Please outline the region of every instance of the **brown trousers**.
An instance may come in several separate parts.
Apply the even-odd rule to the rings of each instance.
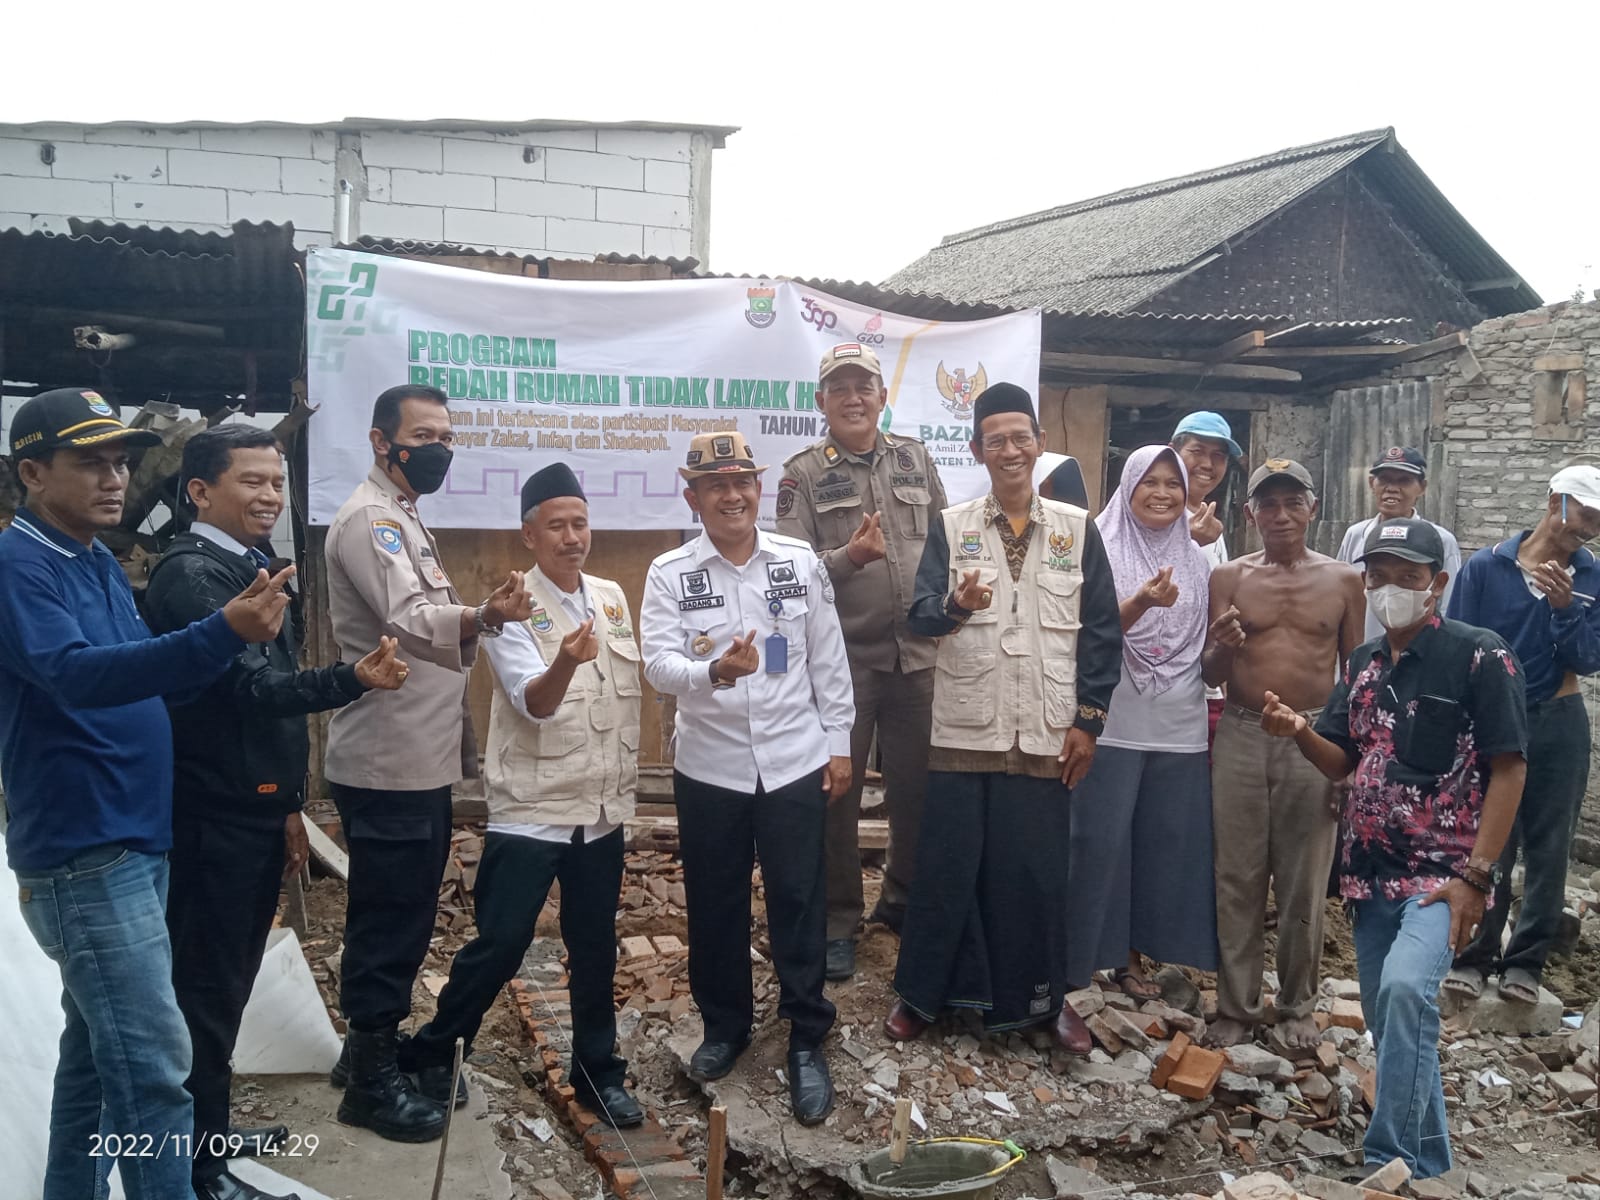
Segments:
[[[827,939],[834,940],[854,938],[864,912],[858,829],[864,777],[874,732],[879,744],[890,835],[880,908],[898,917],[904,914],[909,898],[927,784],[934,671],[930,668],[907,673],[864,668],[851,664],[856,715],[851,741],[853,778],[849,792],[828,807],[826,831]]]
[[[1330,811],[1331,783],[1303,757],[1292,739],[1273,737],[1260,728],[1259,716],[1230,703],[1217,724],[1213,753],[1213,832],[1219,950],[1218,1015],[1254,1025],[1263,1020],[1264,919],[1270,882],[1278,912],[1276,965],[1280,984],[1276,1005],[1279,1017],[1305,1017],[1313,1011],[1318,987],[1327,889],[1337,842],[1338,822]]]

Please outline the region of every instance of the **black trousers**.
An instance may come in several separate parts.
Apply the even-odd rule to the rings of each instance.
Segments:
[[[229,1125],[232,1056],[243,1014],[257,974],[276,909],[285,861],[285,838],[283,822],[236,825],[197,816],[182,805],[175,811],[167,912],[177,1002],[186,1021],[193,1048],[192,1069],[185,1086],[194,1099],[196,1175],[215,1170]]]
[[[613,1054],[616,1038],[613,985],[616,958],[615,919],[624,864],[624,834],[622,829],[585,844],[580,829],[571,842],[559,843],[490,831],[486,836],[475,888],[477,936],[455,956],[434,1017],[407,1043],[406,1067],[452,1063],[455,1038],[464,1038],[468,1051],[484,1016],[503,987],[515,976],[534,937],[535,923],[553,881],[560,881],[560,926],[568,956],[572,1049],[570,1077],[575,1085],[597,1088],[622,1083],[627,1062]]]
[[[835,1008],[823,993],[826,918],[824,838],[826,797],[822,789],[823,771],[819,769],[769,793],[759,784],[753,795],[698,781],[675,771],[674,784],[686,894],[691,992],[702,1015],[706,1041],[740,1042],[749,1036],[754,1017],[750,946],[752,872],[757,856],[761,864],[773,962],[780,986],[779,1014],[790,1021],[790,1049],[818,1049],[835,1020]]]
[[[1494,904],[1483,915],[1479,935],[1455,960],[1455,966],[1476,968],[1486,974],[1521,968],[1540,978],[1554,941],[1559,934],[1574,825],[1587,785],[1591,753],[1588,718],[1582,695],[1575,694],[1531,705],[1528,710],[1527,778],[1515,822],[1499,861],[1502,874],[1494,893]],[[1503,954],[1499,950],[1511,907],[1512,873],[1520,850],[1525,869],[1524,892],[1519,918]]]
[[[340,999],[348,1025],[359,1032],[374,1032],[397,1024],[410,1014],[413,982],[429,947],[451,835],[451,790],[449,786],[421,791],[384,791],[329,784],[344,828],[350,859]]]

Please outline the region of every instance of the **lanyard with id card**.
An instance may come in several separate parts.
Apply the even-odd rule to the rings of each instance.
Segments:
[[[783,602],[779,599],[774,599],[769,602],[769,610],[774,620],[774,632],[765,639],[764,655],[765,663],[765,672],[770,675],[786,674],[788,666],[788,640],[777,628],[777,619],[783,608]]]

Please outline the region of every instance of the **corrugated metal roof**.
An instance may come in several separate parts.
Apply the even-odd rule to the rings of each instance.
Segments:
[[[44,306],[82,304],[87,300],[104,309],[163,307],[174,315],[216,307],[292,308],[303,303],[304,285],[295,267],[302,257],[293,245],[292,225],[237,223],[230,235],[73,220],[70,234],[0,230],[0,295],[9,303],[21,302]]]
[[[1126,310],[1141,304],[1208,262],[1227,245],[1359,160],[1367,163],[1435,249],[1466,282],[1514,277],[1515,273],[1461,217],[1395,141],[1392,129],[1381,129],[1290,149],[1189,175],[1154,182],[954,234],[887,280],[887,286],[969,302],[980,301],[1058,310]],[[1538,306],[1540,297],[1518,279],[1502,295],[1478,293],[1479,302],[1511,304],[1505,311]]]

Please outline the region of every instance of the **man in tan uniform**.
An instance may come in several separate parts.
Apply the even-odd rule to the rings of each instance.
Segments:
[[[852,735],[853,784],[845,797],[827,810],[827,979],[840,981],[854,974],[856,932],[864,911],[858,840],[862,785],[874,734],[878,735],[891,837],[881,895],[872,917],[898,931],[905,915],[926,786],[935,640],[910,633],[906,620],[929,526],[946,504],[945,492],[925,446],[920,441],[880,431],[879,422],[888,397],[875,351],[854,342],[833,346],[821,359],[817,397],[829,435],[786,461],[777,499],[778,531],[807,541],[821,556],[833,584],[851,668],[856,714]]]
[[[463,716],[467,676],[481,636],[496,637],[505,621],[527,619],[531,610],[520,577],[514,573],[477,609],[463,604],[440,563],[436,543],[417,514],[416,500],[442,486],[451,458],[451,425],[445,393],[429,386],[404,385],[386,390],[376,400],[370,437],[376,465],[332,521],[326,541],[330,617],[342,660],[355,661],[382,636],[395,637],[413,678],[399,691],[370,691],[336,714],[330,724],[324,770],[345,830],[350,863],[340,998],[350,1033],[332,1082],[347,1089],[337,1115],[342,1122],[368,1127],[394,1141],[427,1141],[443,1133],[443,1113],[437,1104],[413,1091],[396,1066],[398,1024],[409,1015],[413,981],[428,948],[451,831],[451,786],[462,777]]]
[[[404,1048],[403,1057],[416,1065],[423,1094],[448,1097],[456,1037],[472,1042],[488,1009],[522,964],[551,885],[559,879],[561,933],[568,952],[572,1034],[569,1079],[581,1102],[619,1128],[641,1125],[645,1112],[623,1085],[626,1062],[614,1053],[616,1034],[613,989],[616,948],[615,919],[624,865],[624,823],[635,807],[641,690],[640,649],[620,584],[582,572],[591,546],[587,501],[573,470],[557,461],[531,476],[522,486],[523,542],[534,553],[535,565],[525,577],[533,608],[531,620],[507,624],[504,636],[484,646],[496,677],[485,762],[489,823],[474,892],[477,937],[455,956],[434,1017]]]

